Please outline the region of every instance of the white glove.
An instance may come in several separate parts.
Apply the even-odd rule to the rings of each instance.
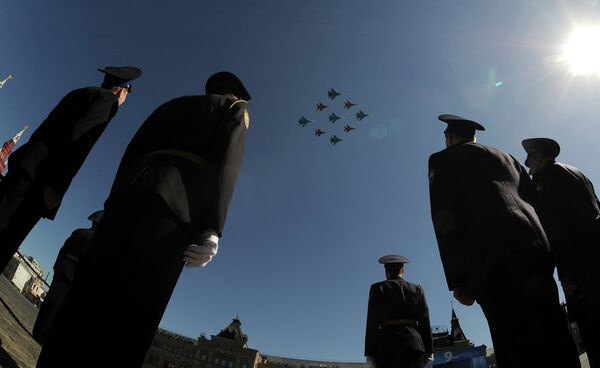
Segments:
[[[376,363],[375,358],[374,356],[366,356],[366,365],[369,367],[376,367]]]
[[[204,239],[203,243],[200,245],[193,244],[189,245],[187,249],[183,253],[184,257],[183,259],[186,263],[186,267],[205,267],[212,259],[217,253],[218,249],[218,244],[219,238],[215,235],[210,235],[209,237]]]

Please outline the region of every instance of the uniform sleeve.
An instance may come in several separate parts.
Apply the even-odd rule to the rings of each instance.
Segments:
[[[513,159],[515,166],[519,173],[519,183],[518,192],[520,197],[528,203],[535,208],[539,200],[537,191],[534,184],[529,175],[526,169],[514,158]]]
[[[369,294],[367,317],[365,340],[365,345],[364,356],[375,356],[376,350],[377,334],[381,323],[380,318],[381,318],[382,300],[379,290],[376,285],[372,285],[370,289]]]
[[[430,199],[432,220],[437,240],[441,258],[449,290],[453,290],[455,287],[466,286],[468,282],[469,262],[469,246],[460,240],[464,231],[463,207],[465,198],[465,187],[468,179],[463,172],[462,167],[454,162],[453,157],[442,159],[438,154],[430,156],[429,165]]]
[[[229,205],[240,170],[244,152],[244,148],[249,124],[249,115],[247,109],[247,103],[244,101],[239,101],[230,107],[221,129],[217,137],[217,153],[220,164],[217,173],[216,194],[208,216],[210,228],[216,232],[219,237],[221,236],[226,218]]]
[[[547,174],[543,181],[539,206],[540,218],[548,235],[551,251],[557,261],[559,279],[576,277],[581,274],[581,260],[592,255],[586,254],[583,245],[589,240],[597,238],[588,232],[595,227],[592,223],[596,213],[596,198],[589,190],[593,190],[587,184],[583,178],[576,175],[563,168],[555,166]]]
[[[421,336],[425,349],[425,354],[428,355],[433,353],[433,345],[431,329],[428,306],[426,301],[425,294],[423,288],[419,285],[419,289],[421,296],[418,307],[419,309],[419,314],[420,318],[418,321],[418,331]]]
[[[79,170],[91,150],[103,131],[110,119],[114,116],[118,105],[113,94],[97,93],[90,101],[84,112],[80,116],[74,123],[70,132],[65,132],[71,136],[64,138],[64,145],[58,146],[49,152],[48,161],[45,166],[46,178],[46,186],[51,187],[55,191],[62,196],[68,189],[72,180]]]

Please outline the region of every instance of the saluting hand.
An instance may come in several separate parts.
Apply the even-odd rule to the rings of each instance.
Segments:
[[[186,267],[205,267],[212,259],[217,253],[218,249],[218,244],[219,238],[215,235],[211,235],[205,239],[201,245],[191,244],[183,253],[184,257],[183,259],[186,263]]]

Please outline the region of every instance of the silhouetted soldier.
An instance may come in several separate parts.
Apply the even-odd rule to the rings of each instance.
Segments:
[[[85,253],[90,240],[102,216],[103,211],[96,211],[87,218],[92,221],[92,227],[88,229],[76,229],[65,242],[58,255],[53,268],[54,274],[52,282],[38,313],[32,334],[35,340],[43,344],[48,333],[54,321],[56,314],[60,308],[71,288],[79,261]]]
[[[4,269],[9,261],[20,245],[42,216],[53,221],[63,197],[92,148],[131,90],[129,82],[141,76],[141,70],[133,67],[108,67],[99,71],[104,73],[105,77],[101,87],[89,87],[73,90],[67,94],[33,133],[28,142],[12,153],[8,162],[8,172],[0,183],[0,260],[0,270]]]
[[[368,361],[381,368],[392,368],[396,367],[417,368],[424,367],[427,362],[433,360],[432,339],[428,308],[422,287],[404,280],[402,277],[404,273],[404,264],[409,262],[406,257],[394,255],[380,257],[379,263],[384,263],[386,280],[370,285],[365,344],[365,355]]]
[[[598,257],[600,253],[600,206],[591,181],[577,168],[554,161],[560,152],[560,146],[556,141],[546,138],[523,139],[522,144],[527,154],[526,166],[530,168],[539,196],[536,209],[548,236],[551,252],[555,257],[559,277],[566,297],[569,315],[578,325],[591,367],[600,367],[600,275],[596,270]]]
[[[61,309],[40,355],[37,367],[108,367],[118,358],[118,366],[140,368],[184,264],[202,267],[216,255],[229,204],[240,168],[249,121],[247,107],[250,96],[240,80],[231,73],[221,72],[210,77],[206,84],[206,95],[180,97],[161,105],[147,119],[130,142],[119,167],[110,195],[105,204],[105,213],[92,239],[88,252],[82,261],[70,295]],[[110,354],[106,353],[106,341],[110,342]]]
[[[514,367],[580,367],[575,345],[568,330],[566,319],[559,304],[557,287],[553,278],[553,263],[549,254],[547,238],[531,203],[536,197],[536,191],[526,171],[515,158],[498,149],[475,143],[475,130],[485,130],[479,123],[453,115],[442,115],[438,118],[448,124],[445,134],[447,148],[432,155],[429,160],[429,175],[432,218],[448,285],[457,300],[465,305],[472,305],[475,301],[479,303],[488,321],[499,368]]]

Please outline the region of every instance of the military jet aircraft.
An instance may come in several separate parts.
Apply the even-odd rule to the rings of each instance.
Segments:
[[[332,124],[336,122],[338,120],[342,118],[343,117],[338,116],[334,113],[331,113],[329,116],[329,120]]]
[[[316,129],[315,130],[315,136],[319,137],[323,134],[328,132],[325,131],[322,131],[322,130],[318,128]]]
[[[3,88],[4,84],[9,80],[12,79],[12,74],[9,74],[4,80],[0,81],[0,89]]]
[[[317,110],[319,111],[323,111],[324,109],[330,107],[327,105],[322,104],[324,103],[319,102],[317,105]]]
[[[339,93],[332,88],[328,92],[328,97],[332,100],[336,98],[338,96],[342,94],[340,93]]]
[[[353,103],[349,100],[346,100],[344,103],[344,107],[345,109],[349,109],[354,106],[355,106],[357,105]]]
[[[355,128],[354,128],[349,125],[345,125],[344,127],[344,131],[347,133],[348,133],[352,130],[357,129]]]
[[[360,121],[366,117],[369,116],[369,115],[365,113],[361,110],[358,110],[360,111],[356,113],[356,118]]]
[[[330,141],[332,145],[336,145],[338,143],[344,139],[342,139],[340,138],[335,135],[333,135],[330,139]]]
[[[309,123],[314,121],[309,119],[308,120],[305,116],[301,116],[298,120],[299,125],[303,127],[307,125]]]

